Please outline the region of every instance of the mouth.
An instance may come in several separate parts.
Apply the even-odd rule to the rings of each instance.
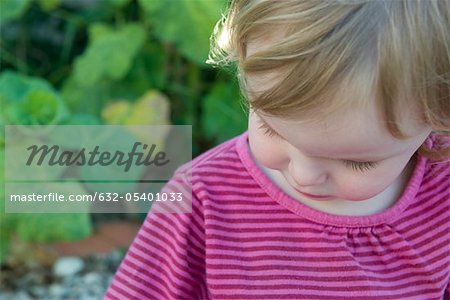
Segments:
[[[337,198],[331,195],[319,195],[307,193],[302,191],[297,188],[296,189],[296,185],[292,184],[288,178],[286,178],[286,180],[291,187],[297,192],[301,195],[310,199],[319,200],[330,200],[335,199]]]
[[[334,198],[330,195],[316,195],[303,192],[297,189],[295,190],[300,193],[302,195],[312,199],[321,200],[328,200]]]

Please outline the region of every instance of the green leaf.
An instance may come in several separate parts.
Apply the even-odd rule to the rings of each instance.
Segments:
[[[31,90],[24,96],[22,101],[11,104],[6,111],[6,117],[9,124],[32,125],[44,125],[57,124],[68,115],[68,111],[59,95],[52,91],[41,89],[34,89],[36,90]]]
[[[0,3],[0,24],[2,24],[8,21],[10,21],[21,17],[23,14],[28,8],[31,3],[31,0],[1,0]]]
[[[125,78],[117,82],[109,80],[103,80],[95,86],[85,86],[78,84],[72,76],[64,84],[62,90],[62,94],[65,101],[69,107],[71,112],[94,115],[92,116],[99,116],[101,111],[105,105],[117,99],[125,99],[128,101],[132,101],[138,97],[148,89],[148,82],[144,76],[130,76],[130,74]],[[89,106],[85,104],[89,102]],[[84,125],[88,125],[91,123],[87,123]]]
[[[41,8],[45,11],[50,11],[55,9],[60,5],[62,0],[38,0],[38,2]]]
[[[165,65],[166,54],[163,50],[161,46],[153,43],[146,43],[135,59],[130,70],[126,76],[119,81],[115,81],[111,79],[103,79],[93,86],[86,86],[78,83],[74,77],[70,77],[65,81],[61,92],[64,99],[71,111],[81,113],[95,115],[100,115],[101,110],[109,103],[119,100],[128,101],[134,101],[146,92],[150,87],[160,89],[164,88],[167,81],[167,72]],[[96,33],[101,34],[101,32]]]
[[[106,1],[105,5],[109,5],[113,6],[117,8],[123,7],[124,6],[130,2],[130,0],[104,0],[105,3]]]
[[[247,126],[247,117],[243,109],[240,104],[240,94],[238,85],[221,82],[217,82],[213,87],[211,91],[203,100],[203,105],[202,126],[206,136],[213,139],[218,143],[222,142],[239,134],[246,130]]]
[[[77,17],[80,17],[83,23],[90,24],[94,22],[102,22],[106,20],[112,20],[113,18],[117,18],[121,19],[119,22],[126,19],[123,9],[126,5],[133,1],[131,0],[70,0],[76,2],[82,2],[78,5],[76,13]]]
[[[60,121],[65,117],[67,113],[65,109],[64,105],[62,101],[57,94],[44,90],[32,90],[26,95],[23,103],[21,107],[25,115],[28,116],[31,124],[36,125],[56,124]]]
[[[98,23],[94,23],[88,28],[89,32],[89,37],[93,43],[94,42],[100,40],[103,38],[108,37],[114,31],[106,24]]]
[[[71,75],[64,83],[61,92],[63,98],[65,102],[68,106],[71,111],[77,113],[85,113],[95,115],[97,115],[105,102],[109,99],[110,95],[110,91],[109,87],[113,85],[106,82],[106,85],[104,81],[100,82],[96,85],[92,86],[84,86],[77,82],[75,78]],[[85,104],[89,103],[89,105]]]
[[[83,239],[88,236],[92,231],[89,215],[84,213],[78,214],[73,213],[53,214],[39,214],[23,214],[19,215],[17,230],[17,232],[20,238],[26,241],[46,242],[59,241],[71,241]]]
[[[36,124],[56,124],[66,117],[68,113],[67,109],[61,98],[55,89],[47,82],[39,78],[27,77],[14,72],[6,72],[0,76],[0,101],[6,107],[2,110],[4,114],[3,119],[4,124],[38,125]]]
[[[9,102],[14,102],[21,101],[24,95],[28,90],[28,83],[26,77],[22,76],[17,73],[9,71],[7,71],[0,75],[0,98],[2,99],[2,103],[5,105]]]
[[[101,114],[102,118],[105,123],[114,125],[119,124],[124,124],[124,123],[128,116],[131,110],[132,106],[133,105],[129,102],[125,101],[121,100],[123,101],[117,101],[110,103],[107,105],[103,107]]]
[[[62,125],[101,125],[101,121],[96,117],[93,115],[85,114],[79,113],[81,114],[73,114],[62,123]]]
[[[145,80],[145,89],[148,89],[149,85],[154,88],[161,89],[166,88],[167,76],[168,71],[165,63],[167,54],[164,50],[161,45],[154,42],[150,43],[147,43],[143,49],[142,54],[139,58],[140,58],[140,63],[136,65],[134,69],[132,69],[133,74],[130,74],[134,77],[129,80],[135,82],[139,80]]]
[[[201,65],[205,65],[209,50],[209,38],[211,35],[215,24],[219,19],[226,2],[225,0],[173,0],[169,1],[165,0],[139,0],[142,9],[145,13],[147,21],[152,25],[153,33],[162,41],[175,44],[182,54]]]
[[[128,125],[165,125],[170,124],[170,116],[169,99],[163,94],[155,90],[150,90],[142,96],[139,100],[134,103],[132,108],[127,117],[125,124]]]
[[[92,86],[96,84],[103,78],[117,80],[122,79],[129,71],[135,57],[145,40],[145,31],[139,24],[128,24],[116,31],[98,23],[90,28],[90,43],[85,53],[75,61],[74,78],[79,85]]]
[[[34,78],[25,76],[20,74],[16,72],[8,71],[4,71],[0,76],[0,98],[5,102],[5,106],[9,102],[18,102],[23,101],[24,97],[30,90],[35,89],[41,89],[53,91],[53,89],[50,84],[43,80],[39,78]]]

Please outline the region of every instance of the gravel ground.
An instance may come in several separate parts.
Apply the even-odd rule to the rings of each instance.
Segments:
[[[54,263],[52,268],[35,267],[27,270],[9,269],[6,267],[1,270],[0,284],[0,299],[5,300],[28,300],[32,299],[55,300],[70,299],[91,300],[102,299],[103,296],[111,280],[125,253],[117,250],[105,255],[93,255],[86,258],[72,257],[61,257]]]

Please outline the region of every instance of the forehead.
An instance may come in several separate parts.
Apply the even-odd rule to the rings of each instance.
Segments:
[[[315,67],[302,66],[306,68],[301,74],[296,71],[297,65],[292,61],[279,68],[256,72],[244,72],[240,75],[244,82],[243,86],[249,102],[262,107],[273,106],[266,104],[274,101],[284,107],[292,107],[296,114],[304,113],[303,118],[316,115],[316,112],[325,115],[343,107],[367,106],[368,102],[377,102],[376,92],[377,88],[373,67],[370,62],[357,63],[334,79],[325,79],[329,74],[325,71],[314,71]],[[248,54],[250,55],[264,48],[259,40],[248,44]],[[291,116],[282,115],[287,119]],[[277,115],[275,111],[271,111],[272,114]],[[301,86],[305,88],[296,88]]]

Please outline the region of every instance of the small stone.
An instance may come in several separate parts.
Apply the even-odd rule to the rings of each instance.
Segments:
[[[120,263],[123,256],[121,252],[116,251],[106,255],[93,255],[83,259],[76,257],[60,257],[54,264],[52,269],[42,268],[34,268],[25,272],[16,272],[17,276],[8,275],[7,277],[14,278],[13,283],[9,289],[0,288],[0,299],[28,300],[35,299],[57,300],[64,299],[76,299],[91,300],[102,299]]]
[[[87,295],[81,295],[83,296],[79,298],[85,300],[98,300],[100,296],[100,295],[95,296]]]
[[[46,293],[46,288],[45,288],[41,286],[34,286],[30,289],[32,294],[32,295],[36,296],[39,299],[46,298],[44,297]]]
[[[83,260],[77,257],[60,257],[56,262],[53,267],[53,272],[55,275],[60,277],[64,277],[76,274],[84,268],[84,264]]]
[[[88,273],[84,276],[84,282],[87,284],[97,284],[101,281],[101,277],[98,273],[92,272]]]
[[[21,278],[17,280],[17,281],[21,288],[25,288],[29,286],[38,285],[43,283],[44,279],[44,274],[38,270],[33,270],[33,271],[25,275]]]
[[[16,294],[12,292],[4,292],[0,290],[0,299],[16,299]]]
[[[27,292],[22,291],[18,291],[20,292],[17,292],[14,299],[19,300],[32,300],[32,299]]]
[[[52,284],[49,289],[50,294],[55,297],[61,297],[65,292],[65,291],[64,287],[59,284]]]

